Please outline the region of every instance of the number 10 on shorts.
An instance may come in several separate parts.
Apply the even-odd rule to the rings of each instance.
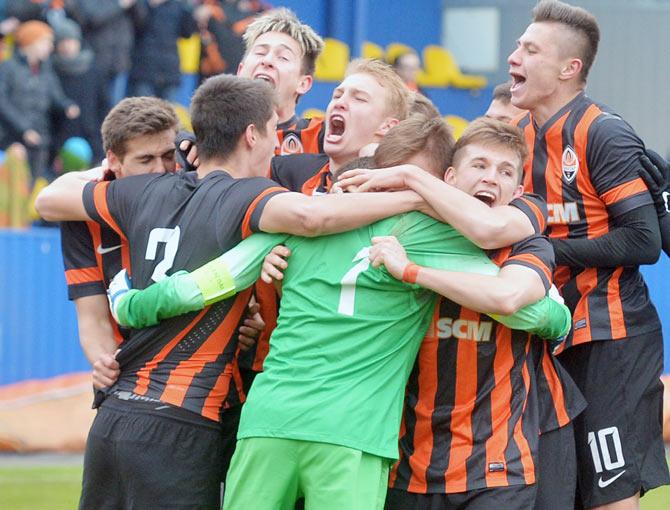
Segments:
[[[596,473],[603,473],[603,468],[608,471],[622,467],[625,463],[619,433],[617,427],[609,427],[597,431],[597,440],[595,432],[588,432],[588,442],[592,456]],[[613,446],[613,453],[611,448]]]

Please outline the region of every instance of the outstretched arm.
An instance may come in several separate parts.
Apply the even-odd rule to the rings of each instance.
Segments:
[[[298,193],[283,193],[273,196],[264,207],[259,224],[260,229],[264,232],[274,233],[281,232],[309,237],[342,232],[370,224],[387,217],[415,210],[422,210],[428,212],[424,202],[418,194],[409,191],[390,193],[338,194],[319,196],[308,196]]]
[[[183,271],[178,272],[143,290],[130,289],[130,283],[122,272],[115,277],[108,292],[112,313],[119,324],[135,328],[148,327],[173,316],[200,310],[206,306],[229,297],[252,285],[259,277],[265,255],[271,251],[273,247],[285,241],[288,236],[259,233],[253,235],[222,255],[190,273]]]
[[[39,193],[35,202],[35,208],[42,218],[49,221],[91,220],[85,208],[82,196],[84,188],[88,182],[101,179],[103,175],[102,167],[80,172],[70,172],[60,176]]]
[[[543,282],[536,272],[521,266],[506,266],[496,275],[487,275],[428,268],[411,263],[399,242],[393,237],[374,238],[370,256],[373,266],[377,267],[383,264],[392,276],[403,281],[416,284],[434,291],[471,310],[487,314],[511,329],[523,330],[550,339],[561,338],[567,334],[571,326],[571,317],[568,308],[546,296]]]
[[[448,223],[482,249],[493,249],[508,246],[536,233],[530,220],[524,213],[515,207],[507,205],[492,208],[478,199],[433,176],[415,165],[401,165],[384,169],[358,169],[345,172],[337,182],[344,189],[352,185],[359,191],[373,191],[410,189],[419,194],[438,215],[440,221]]]

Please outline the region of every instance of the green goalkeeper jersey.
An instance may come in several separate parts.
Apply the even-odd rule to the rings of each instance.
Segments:
[[[397,441],[405,385],[419,346],[429,324],[436,300],[435,294],[418,286],[406,284],[394,278],[384,269],[370,267],[368,255],[372,237],[395,235],[406,249],[411,260],[421,265],[494,274],[499,270],[479,249],[452,228],[419,213],[410,213],[381,221],[371,226],[340,234],[315,238],[290,237],[285,244],[293,251],[284,278],[283,291],[277,326],[272,335],[264,369],[255,379],[242,412],[238,437],[276,437],[338,444],[388,458],[397,458]]]
[[[283,281],[283,292],[277,326],[273,333],[263,372],[256,377],[243,408],[238,437],[273,437],[332,443],[395,459],[405,385],[421,342],[429,325],[437,297],[432,291],[394,279],[384,268],[374,268],[369,265],[368,252],[374,236],[396,236],[413,262],[428,267],[495,275],[499,269],[482,251],[451,227],[419,213],[413,212],[383,220],[370,226],[339,234],[314,238],[262,235],[253,236],[209,265],[211,270],[177,275],[132,296],[135,306],[124,303],[122,317],[137,319],[139,309],[149,313],[132,325],[147,325],[166,315],[156,310],[162,302],[171,315],[189,300],[193,310],[244,288],[257,280],[264,255],[277,243],[283,241],[293,251]],[[495,317],[510,328],[554,332],[556,336],[566,334],[571,322],[568,310],[547,298],[508,317]]]

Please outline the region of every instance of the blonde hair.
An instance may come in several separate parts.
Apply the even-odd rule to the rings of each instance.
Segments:
[[[312,75],[314,73],[316,60],[323,50],[324,44],[323,40],[309,25],[302,23],[292,11],[286,8],[278,8],[270,11],[257,19],[249,25],[243,35],[246,51],[250,50],[254,43],[261,35],[271,32],[278,32],[288,35],[298,43],[303,54],[303,61],[302,70],[304,74]]]
[[[469,145],[474,144],[502,147],[511,150],[516,153],[520,160],[519,169],[519,183],[523,178],[523,165],[528,155],[528,151],[525,139],[522,131],[518,127],[492,118],[484,117],[480,117],[469,124],[456,142],[453,153],[453,160],[452,165],[455,166],[459,157],[459,151]]]
[[[394,118],[402,121],[408,117],[409,113],[410,95],[408,90],[402,79],[398,76],[390,65],[379,60],[369,59],[354,59],[348,66],[345,75],[345,77],[355,74],[367,74],[372,76],[386,91],[386,105],[387,113]]]

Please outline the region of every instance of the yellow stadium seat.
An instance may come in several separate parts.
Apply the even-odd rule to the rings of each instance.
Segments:
[[[323,81],[339,81],[343,79],[349,60],[350,51],[346,44],[336,39],[330,38],[324,39],[324,50],[317,60],[314,77],[318,80]]]
[[[452,86],[457,88],[470,89],[479,89],[485,87],[487,83],[486,77],[479,75],[470,75],[462,73],[455,59],[450,51],[440,46],[434,45],[429,45],[424,48],[423,53],[423,58],[425,73],[420,73],[417,80],[419,85],[428,87],[435,86]]]
[[[412,52],[417,52],[413,48],[409,46],[402,43],[390,43],[386,48],[386,61],[391,64],[393,64],[397,58],[401,55]]]
[[[197,33],[188,38],[182,38],[178,39],[177,43],[180,62],[180,69],[183,74],[196,74],[199,70],[201,43],[200,37]]]
[[[453,131],[454,138],[457,139],[459,138],[469,123],[466,119],[456,115],[448,115],[443,118],[447,124],[452,127]]]
[[[8,59],[12,56],[15,44],[13,34],[9,33],[0,44],[0,62]]]
[[[361,57],[367,59],[373,59],[384,60],[386,56],[382,47],[374,43],[368,41],[364,41],[362,45],[361,52]]]
[[[190,116],[188,109],[182,105],[178,103],[171,103],[176,113],[182,129],[192,132],[193,130],[191,123]]]
[[[316,118],[325,118],[326,114],[326,112],[317,108],[309,108],[303,112],[302,117],[305,118],[309,119]]]

